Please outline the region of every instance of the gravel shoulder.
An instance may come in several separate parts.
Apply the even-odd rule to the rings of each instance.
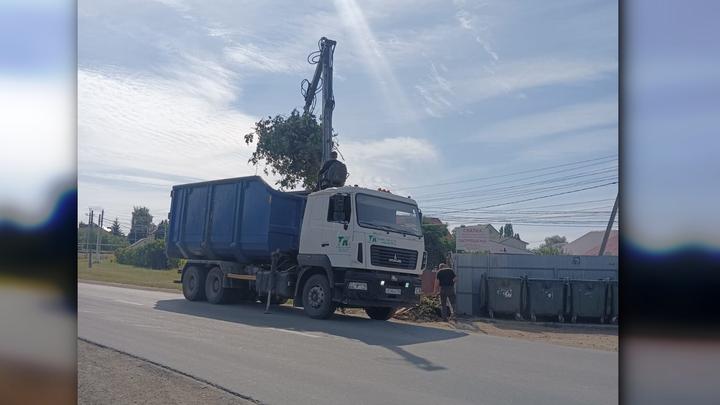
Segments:
[[[256,404],[257,402],[243,398],[203,382],[146,361],[78,339],[78,404],[229,404]]]

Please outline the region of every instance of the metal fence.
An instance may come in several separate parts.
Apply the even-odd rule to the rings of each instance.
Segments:
[[[554,256],[499,254],[467,254],[461,253],[453,255],[453,266],[458,278],[456,287],[458,314],[479,315],[481,308],[481,301],[480,296],[482,276],[503,277],[523,277],[543,279],[560,279],[567,278],[577,280],[618,280],[618,256]]]

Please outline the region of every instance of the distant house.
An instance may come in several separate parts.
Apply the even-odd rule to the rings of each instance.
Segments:
[[[570,255],[575,255],[579,256],[584,255],[598,255],[602,242],[605,231],[592,231],[567,244],[562,247],[564,253]],[[612,230],[609,236],[604,255],[614,256],[618,256],[619,242],[619,232],[616,230]]]
[[[513,237],[505,237],[501,235],[499,231],[490,224],[485,225],[465,226],[454,228],[452,232],[456,240],[456,252],[478,252],[497,253],[520,254],[533,254],[526,249],[528,243]]]
[[[424,224],[437,225],[443,225],[443,223],[440,219],[435,217],[423,216],[423,222]]]

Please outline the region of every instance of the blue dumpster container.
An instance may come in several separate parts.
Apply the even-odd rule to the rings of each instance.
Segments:
[[[528,308],[531,321],[536,321],[537,317],[554,317],[560,322],[564,322],[567,313],[567,309],[568,280],[536,279],[527,279]]]
[[[576,322],[578,317],[599,319],[600,323],[604,323],[606,318],[607,292],[608,282],[603,280],[570,280],[571,322]]]
[[[487,289],[487,303],[488,313],[491,318],[495,318],[495,314],[507,314],[514,315],[516,319],[522,319],[526,300],[525,297],[525,279],[518,277],[486,277]]]

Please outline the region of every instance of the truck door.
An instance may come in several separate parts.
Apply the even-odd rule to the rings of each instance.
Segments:
[[[351,199],[349,194],[338,193],[330,196],[328,199],[328,206],[326,220],[322,225],[323,235],[321,239],[321,249],[328,257],[334,267],[346,267],[350,266],[351,240],[352,231],[351,226]]]

